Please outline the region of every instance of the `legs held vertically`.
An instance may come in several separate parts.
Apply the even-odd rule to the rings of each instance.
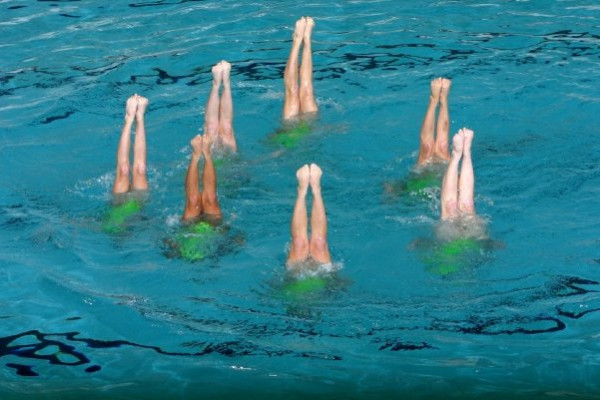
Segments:
[[[148,188],[146,168],[146,156],[147,150],[146,146],[145,113],[149,101],[144,97],[135,94],[127,100],[126,105],[125,119],[120,138],[117,150],[117,160],[116,175],[112,191],[115,194],[127,193],[131,187],[135,190],[145,190]],[[131,143],[131,131],[134,121],[136,122],[134,149],[134,157],[133,172],[131,168],[129,155]],[[131,185],[130,183],[130,173],[133,176]]]
[[[431,91],[428,105],[421,128],[420,135],[420,146],[417,164],[422,165],[438,160],[447,162],[450,158],[448,152],[449,113],[448,104],[448,96],[451,84],[451,80],[444,78],[436,78],[431,81],[430,88]],[[439,105],[439,111],[436,125],[436,111]],[[434,128],[437,132],[434,136]]]
[[[474,176],[471,155],[471,147],[473,136],[473,131],[463,127],[453,138],[453,146],[451,158],[442,182],[441,201],[441,220],[449,220],[459,216],[475,214],[474,203]],[[458,169],[462,158],[462,164],[459,177]]]
[[[314,97],[313,78],[312,47],[312,33],[315,23],[311,17],[302,17],[296,21],[295,28],[292,39],[292,44],[284,73],[285,99],[284,98],[283,119],[289,119],[304,113],[313,113],[318,111],[318,107]],[[298,61],[301,45],[304,46],[302,53],[302,63],[298,69]]]
[[[291,227],[292,242],[287,262],[288,268],[299,262],[304,261],[310,257],[320,263],[329,263],[331,260],[327,240],[327,220],[325,208],[321,193],[321,188],[320,184],[322,173],[321,168],[315,164],[305,165],[299,169],[296,174],[298,181],[298,193],[295,204],[292,218]],[[313,194],[313,201],[311,217],[311,238],[308,238],[306,197],[309,185]]]
[[[211,143],[218,143],[233,151],[237,151],[237,145],[233,128],[233,104],[231,92],[230,78],[231,64],[223,60],[212,67],[212,73],[213,77],[211,90],[206,104],[205,115],[204,134],[209,138]],[[219,89],[223,87],[221,95],[219,98]]]
[[[197,218],[202,214],[206,214],[212,217],[220,218],[221,213],[216,192],[216,174],[210,150],[211,142],[209,136],[205,135],[204,137],[197,135],[190,141],[193,151],[188,168],[185,181],[186,199],[186,203],[182,219],[185,220],[191,220]],[[200,190],[199,183],[199,172],[198,163],[204,157],[205,161],[202,176],[203,186],[203,190]]]

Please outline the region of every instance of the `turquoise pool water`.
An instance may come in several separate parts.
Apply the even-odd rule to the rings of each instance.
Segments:
[[[3,175],[0,187],[0,398],[280,398],[362,398],[543,399],[600,397],[600,226],[598,222],[600,190],[599,134],[600,8],[593,0],[535,1],[308,1],[35,1],[0,0],[0,167]],[[438,250],[432,242],[439,213],[439,188],[410,197],[385,188],[401,188],[416,162],[419,129],[427,102],[429,81],[439,75],[453,78],[450,102],[452,132],[465,125],[475,130],[476,209],[489,221],[491,241],[466,259],[453,257],[450,274],[431,268]],[[189,141],[202,124],[212,65],[221,58],[231,61],[239,157],[219,167],[219,198],[234,245],[220,246],[213,256],[194,262],[165,255],[165,240],[178,235]],[[323,192],[328,212],[332,255],[339,269],[332,277],[295,286],[284,273],[297,167],[317,161],[324,169]],[[117,143],[125,99],[136,91],[151,99],[147,118],[150,197],[122,232],[106,232],[101,225],[109,209]],[[314,50],[315,89],[321,112],[312,132],[291,149],[281,148],[268,139],[279,129],[283,95],[282,75],[295,19],[303,14],[315,17]]]

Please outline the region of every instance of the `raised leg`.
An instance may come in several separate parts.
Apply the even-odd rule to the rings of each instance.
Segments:
[[[301,43],[303,39],[306,22],[305,18],[301,18],[296,21],[292,45],[284,73],[285,97],[283,111],[283,118],[288,119],[297,116],[300,111],[300,104],[298,84],[298,56]]]
[[[306,26],[304,31],[303,40],[302,62],[300,68],[300,87],[299,91],[300,105],[300,113],[318,112],[318,107],[314,96],[313,79],[313,68],[312,57],[311,38],[314,25],[314,20],[310,17],[306,17]]]
[[[199,187],[199,175],[198,164],[202,157],[202,151],[203,139],[201,135],[196,135],[190,142],[193,151],[188,168],[185,181],[186,203],[182,219],[187,220],[192,219],[198,216],[202,213],[202,204],[201,195]]]
[[[219,90],[222,80],[222,67],[221,63],[217,63],[212,68],[213,79],[212,86],[205,108],[205,119],[204,132],[205,136],[209,138],[211,142],[216,140],[218,138],[219,124]]]
[[[291,230],[292,242],[287,261],[288,266],[296,262],[305,260],[309,254],[309,247],[307,229],[307,219],[306,196],[308,189],[310,174],[310,169],[307,164],[298,169],[296,174],[298,182],[297,195],[291,223]]]
[[[462,162],[459,180],[458,203],[459,212],[466,215],[475,214],[474,199],[474,185],[475,181],[471,155],[471,146],[474,134],[472,130],[463,127],[464,141]]]
[[[137,107],[137,95],[133,95],[126,101],[126,109],[124,123],[121,134],[117,150],[117,162],[115,179],[112,190],[114,194],[124,193],[129,190],[129,179],[130,165],[129,161],[130,141],[131,130],[136,113]]]
[[[462,157],[464,137],[463,129],[453,136],[453,147],[451,159],[449,163],[442,182],[441,197],[441,219],[444,220],[451,219],[458,216],[458,208],[457,204],[458,190],[458,166]]]
[[[210,149],[211,144],[210,137],[205,136],[202,143],[202,150],[205,160],[202,179],[203,183],[203,189],[201,195],[203,212],[216,217],[221,217],[221,212],[218,201],[217,194],[217,182],[216,173]]]
[[[440,96],[439,109],[436,132],[434,154],[436,158],[447,161],[450,160],[450,156],[448,152],[449,128],[449,115],[448,96],[451,84],[451,80],[442,77]]]
[[[428,107],[425,114],[421,128],[420,135],[420,147],[418,161],[418,165],[423,165],[432,161],[434,154],[434,146],[435,140],[434,135],[435,115],[436,109],[440,99],[440,95],[442,87],[442,78],[436,78],[431,81],[431,90]]]
[[[327,220],[325,208],[321,193],[321,189],[320,182],[322,174],[321,168],[315,164],[310,164],[310,184],[313,196],[313,202],[311,214],[311,236],[309,246],[309,252],[314,260],[321,263],[330,263],[331,259],[328,247],[327,238]]]
[[[233,152],[237,151],[237,146],[233,126],[233,104],[230,85],[230,76],[231,64],[224,60],[220,62],[222,70],[222,82],[223,88],[220,100],[219,121],[219,136],[224,145],[230,148]]]
[[[148,104],[148,99],[141,96],[137,96],[138,104],[136,114],[136,123],[134,149],[134,160],[132,178],[132,185],[134,190],[147,190],[148,186],[147,177],[147,168],[146,164],[147,150],[146,141],[145,118],[145,114]]]

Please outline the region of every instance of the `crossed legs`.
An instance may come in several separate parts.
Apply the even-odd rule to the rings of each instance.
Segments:
[[[321,168],[315,164],[311,164],[310,166],[306,165],[297,170],[296,174],[298,181],[298,193],[294,208],[291,225],[292,245],[288,256],[287,263],[288,267],[292,266],[294,263],[306,260],[309,256],[319,263],[329,263],[331,260],[327,242],[327,220],[324,203],[322,198],[320,182],[322,174]],[[310,185],[313,195],[313,200],[311,218],[311,235],[310,239],[308,238],[306,196]]]
[[[314,95],[312,54],[311,41],[312,31],[314,27],[314,20],[310,17],[302,17],[296,21],[292,45],[284,73],[285,96],[283,112],[283,118],[287,119],[295,117],[302,113],[318,112],[318,107]],[[298,60],[301,44],[304,45],[302,56],[302,62],[299,69],[300,79],[300,86],[298,83]]]
[[[145,112],[149,101],[144,97],[135,94],[127,100],[126,105],[125,119],[120,138],[117,151],[117,160],[116,175],[112,191],[115,194],[127,193],[130,189],[130,173],[132,176],[131,186],[133,190],[146,190],[148,186],[146,171],[146,149]],[[131,169],[129,156],[131,140],[131,130],[134,120],[136,121],[134,151],[134,157],[133,172]]]
[[[216,142],[220,141],[223,145],[234,152],[237,151],[237,145],[233,128],[233,106],[230,82],[230,76],[231,64],[223,60],[212,67],[213,78],[211,91],[206,104],[204,134],[209,137],[211,142]],[[219,90],[222,85],[223,89],[219,99]]]
[[[221,213],[216,192],[216,174],[210,149],[211,143],[210,137],[197,135],[190,142],[193,151],[188,168],[185,181],[186,199],[186,203],[182,219],[187,220],[194,219],[203,213],[220,219]],[[204,157],[205,162],[202,175],[203,189],[201,192],[199,185],[199,172],[198,163]]]
[[[441,216],[442,220],[447,220],[455,218],[459,216],[475,214],[474,201],[474,177],[471,153],[471,147],[474,134],[472,130],[463,127],[453,138],[453,146],[452,155],[442,182],[441,203]],[[462,164],[459,177],[458,169],[462,158]]]
[[[436,78],[431,81],[431,91],[429,103],[422,125],[420,135],[420,148],[419,152],[418,165],[423,165],[431,162],[435,159],[446,161],[450,159],[448,152],[449,122],[448,97],[451,84],[451,80],[444,78]],[[439,104],[439,111],[436,125],[435,121],[435,115]],[[438,134],[434,138],[434,127]]]

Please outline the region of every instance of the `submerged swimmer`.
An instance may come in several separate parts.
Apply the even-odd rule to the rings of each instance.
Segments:
[[[305,165],[298,169],[296,174],[298,182],[297,195],[291,223],[291,231],[292,241],[287,260],[287,266],[288,270],[295,270],[302,266],[303,262],[310,260],[322,265],[331,263],[331,259],[327,241],[327,220],[324,203],[321,193],[321,187],[320,183],[322,174],[321,168],[314,163],[310,165]],[[311,218],[311,236],[309,240],[308,236],[307,217],[306,197],[309,185],[312,191],[313,199]]]
[[[147,190],[148,186],[146,171],[146,136],[144,116],[149,101],[144,97],[135,94],[127,100],[125,118],[117,151],[117,162],[116,175],[112,190],[113,194],[120,194],[127,193],[131,189],[135,191],[142,191]],[[136,123],[135,134],[133,171],[131,171],[129,155],[130,151],[130,139],[131,131],[134,119]],[[130,185],[130,173],[132,176],[132,181]]]
[[[233,152],[237,152],[237,145],[233,127],[233,104],[231,92],[230,77],[231,65],[227,61],[223,60],[211,67],[213,76],[212,87],[206,105],[204,130],[205,138],[216,144],[221,145],[225,148]],[[219,90],[222,85],[223,89],[219,99]]]
[[[312,30],[315,24],[311,17],[302,17],[296,21],[292,45],[284,74],[285,96],[283,112],[284,121],[306,113],[314,113],[318,112],[318,107],[314,97],[313,80],[313,71],[311,41]],[[304,47],[302,53],[302,61],[299,69],[300,77],[300,85],[298,85],[298,57],[302,43]]]
[[[472,130],[463,127],[453,136],[452,155],[442,182],[441,199],[441,222],[438,228],[438,236],[446,240],[470,238],[475,239],[485,239],[487,235],[484,222],[476,215],[474,203],[474,190],[475,180],[471,155],[472,142],[474,134]],[[461,162],[460,175],[458,171]]]
[[[446,162],[450,160],[448,152],[449,126],[448,96],[451,85],[451,80],[444,78],[436,78],[431,81],[431,90],[428,107],[425,114],[420,133],[420,144],[419,155],[417,165],[421,166],[435,162]],[[435,115],[439,104],[439,111],[436,125]],[[436,131],[436,134],[434,138],[434,126]]]
[[[451,158],[442,181],[441,200],[441,220],[436,229],[436,240],[420,239],[413,242],[413,247],[425,250],[423,254],[423,260],[429,271],[443,276],[451,274],[482,263],[489,257],[490,250],[503,247],[502,245],[488,238],[485,222],[476,215],[474,203],[474,186],[475,182],[471,154],[473,131],[463,127],[453,138],[453,146]]]
[[[197,261],[208,257],[215,256],[221,244],[220,238],[222,231],[219,227],[221,220],[221,212],[218,202],[216,191],[216,174],[210,149],[212,143],[208,135],[201,136],[197,135],[190,142],[193,151],[188,168],[185,181],[186,202],[182,218],[185,225],[181,232],[176,235],[175,239],[166,239],[167,250],[166,255],[170,257],[181,257],[190,261]],[[198,164],[203,157],[205,161],[202,174],[203,190],[199,186],[199,171]]]
[[[126,101],[125,118],[117,150],[117,159],[116,174],[112,190],[114,196],[113,205],[105,217],[102,226],[104,231],[112,233],[119,233],[125,231],[125,222],[132,216],[141,211],[143,198],[148,188],[146,161],[146,149],[145,112],[149,101],[144,97],[135,94]],[[136,122],[134,149],[133,148],[134,157],[133,170],[131,167],[130,160],[131,132],[134,121]]]
[[[285,94],[283,112],[283,125],[276,133],[270,136],[270,142],[288,148],[293,147],[311,132],[311,122],[319,110],[314,96],[311,39],[314,21],[311,17],[302,17],[296,21],[292,45],[284,73]],[[298,59],[302,43],[304,46],[301,65],[298,69]],[[298,80],[298,70],[300,75]]]
[[[211,137],[208,135],[196,135],[190,142],[193,151],[188,168],[185,181],[186,201],[184,212],[182,218],[183,221],[192,221],[202,216],[213,222],[219,222],[221,218],[221,211],[219,205],[216,191],[217,187],[217,179],[210,148],[211,144]],[[203,157],[204,163],[202,177],[203,189],[200,191],[199,182],[199,171],[198,164]]]
[[[420,145],[417,166],[410,174],[408,178],[385,184],[386,194],[394,196],[401,194],[416,195],[420,197],[431,198],[433,194],[431,188],[438,188],[442,172],[443,162],[447,162],[450,158],[448,153],[449,119],[448,97],[451,84],[451,80],[446,78],[434,78],[430,84],[430,91],[429,102],[420,131]],[[439,110],[436,124],[436,111],[439,106]]]

